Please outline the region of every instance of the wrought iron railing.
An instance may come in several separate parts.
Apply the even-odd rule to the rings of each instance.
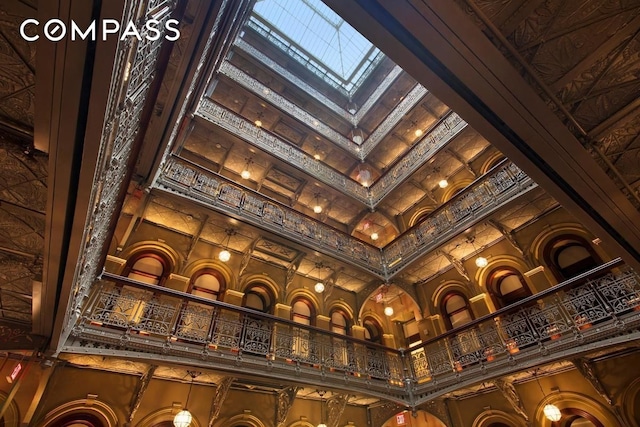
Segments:
[[[436,392],[445,392],[449,389],[460,387],[461,382],[473,383],[484,377],[489,377],[511,372],[542,363],[546,363],[599,347],[593,343],[609,345],[627,340],[625,336],[640,325],[640,277],[629,268],[620,268],[622,261],[617,259],[599,267],[474,321],[407,350],[412,372],[411,377],[415,384],[413,391],[418,401],[427,399]]]
[[[405,370],[403,352],[380,345],[240,307],[145,283],[105,272],[96,284],[82,314],[82,322],[72,332],[77,338],[101,341],[128,350],[134,349],[167,355],[188,355],[202,362],[224,359],[228,363],[238,364],[251,359],[260,361],[259,370],[263,372],[268,365],[273,372],[284,368],[290,371],[306,371],[314,373],[322,380],[331,377],[370,389],[372,382],[381,390],[402,395],[404,386]]]
[[[489,215],[508,203],[537,187],[536,183],[514,164],[505,160],[468,186],[465,190],[433,212],[423,221],[414,226],[385,247],[383,253],[387,277],[392,277],[416,259],[426,253],[437,249],[441,244]]]
[[[133,350],[185,358],[216,368],[242,370],[250,374],[280,377],[288,375],[309,383],[324,383],[332,386],[358,390],[414,406],[454,389],[542,364],[638,338],[640,322],[640,277],[617,259],[510,306],[504,308],[407,350],[397,350],[273,316],[107,273],[94,285],[92,294],[84,308],[81,321],[71,333],[80,343],[98,342],[116,349]]]

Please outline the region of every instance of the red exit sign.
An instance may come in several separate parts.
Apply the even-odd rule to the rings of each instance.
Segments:
[[[9,374],[6,378],[9,383],[12,383],[18,376],[23,368],[23,366],[21,363],[17,363],[10,375]]]

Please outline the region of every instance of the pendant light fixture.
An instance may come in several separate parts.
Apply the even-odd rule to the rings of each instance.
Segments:
[[[242,178],[247,180],[248,179],[251,177],[251,173],[250,169],[252,162],[252,158],[250,157],[246,159],[246,163],[243,169],[240,174]]]
[[[316,426],[319,427],[327,427],[327,426],[324,422],[324,399],[323,399],[325,392],[324,390],[316,390],[319,395],[321,399],[320,406],[320,423]]]
[[[186,372],[191,376],[191,380],[185,406],[183,409],[176,414],[173,420],[173,425],[176,427],[190,427],[193,417],[187,408],[188,407],[189,399],[194,380],[197,375],[199,375],[199,372],[191,371]]]
[[[562,414],[560,410],[556,405],[550,403],[545,405],[543,409],[544,414],[547,419],[553,422],[559,421],[562,417]],[[536,372],[534,375],[542,393],[544,399],[546,396],[542,387],[539,381],[538,373]]]
[[[315,204],[313,207],[313,209],[314,213],[319,214],[322,212],[322,207],[319,202],[320,193],[316,193],[314,194],[315,200]]]
[[[231,259],[231,255],[228,249],[228,245],[230,241],[230,237],[236,233],[234,229],[230,229],[225,230],[225,231],[227,235],[224,241],[223,242],[223,250],[219,252],[218,259],[223,262],[227,262]]]
[[[318,282],[314,285],[314,289],[316,293],[320,293],[324,292],[325,288],[325,286],[323,282]]]

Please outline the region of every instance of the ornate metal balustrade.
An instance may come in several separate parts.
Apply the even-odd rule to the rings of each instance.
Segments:
[[[227,304],[105,273],[92,287],[92,292],[72,333],[73,340],[67,344],[66,350],[82,353],[109,354],[191,364],[238,373],[289,380],[301,384],[321,385],[360,392],[380,397],[413,407],[453,390],[536,366],[640,338],[640,277],[617,259],[503,309],[407,350],[396,350]]]
[[[384,278],[382,268],[383,262],[380,250],[349,235],[338,231],[323,223],[287,207],[254,191],[236,184],[222,176],[186,160],[171,156],[167,161],[164,169],[154,184],[154,188],[180,195],[219,211],[298,242],[306,246],[338,258],[369,271],[380,278]]]
[[[640,322],[640,277],[633,271],[625,267],[619,268],[621,260],[617,259],[538,294],[475,321],[408,350],[406,355],[411,358],[414,404],[419,404],[463,385],[525,369],[529,367],[562,359],[584,352],[638,338]]]
[[[192,363],[225,370],[240,370],[249,375],[259,375],[322,384],[334,382],[384,397],[401,401],[404,394],[405,361],[400,351],[243,308],[140,282],[104,272],[102,278],[94,284],[92,295],[84,308],[80,323],[73,329],[72,334],[86,353],[92,347],[102,353],[112,350],[138,351],[141,358],[186,358],[195,359]]]
[[[440,245],[460,232],[481,220],[507,203],[537,187],[536,183],[514,164],[506,160],[495,167],[488,173],[478,179],[463,192],[429,215],[427,219],[413,227],[384,248],[383,255],[385,262],[385,270],[388,277],[392,277],[413,261],[426,252],[435,250]]]
[[[413,173],[421,167],[433,157],[437,152],[443,148],[467,127],[467,123],[463,121],[457,113],[451,112],[442,119],[431,129],[426,132],[424,137],[417,143],[403,156],[384,174],[370,187],[370,203],[374,207],[384,199],[390,192],[401,184]],[[363,146],[363,152],[369,140],[373,138],[373,133]],[[370,146],[366,148],[374,148]]]
[[[455,113],[450,113],[435,126],[376,182],[369,188],[364,187],[359,183],[343,175],[334,169],[315,159],[298,148],[257,126],[232,111],[221,106],[204,97],[200,102],[196,112],[197,115],[243,139],[262,150],[284,161],[297,167],[322,182],[374,209],[389,193],[403,182],[411,174],[419,168],[463,130],[468,125]],[[408,101],[413,102],[413,98]]]
[[[164,169],[154,184],[155,188],[185,197],[224,213],[303,244],[309,247],[364,269],[385,280],[389,280],[411,262],[426,252],[434,250],[461,230],[470,227],[507,203],[535,188],[536,184],[516,166],[508,161],[504,161],[487,174],[480,178],[462,193],[437,210],[424,221],[414,227],[385,247],[382,251],[353,237],[339,232],[325,224],[289,208],[252,190],[238,185],[216,173],[196,164],[174,156],[167,160]]]
[[[286,142],[269,132],[247,120],[241,116],[205,98],[200,103],[195,114],[226,130],[262,150],[310,174],[320,181],[346,194],[368,206],[370,206],[368,189],[322,162],[318,161],[300,149]]]

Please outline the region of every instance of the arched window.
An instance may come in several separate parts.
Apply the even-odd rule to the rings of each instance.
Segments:
[[[275,303],[275,298],[266,284],[256,283],[250,285],[245,291],[243,307],[252,309],[264,313],[272,313],[273,307]]]
[[[330,323],[331,331],[338,334],[343,335],[350,335],[350,327],[349,320],[346,314],[343,310],[337,309],[331,310]]]
[[[315,322],[315,310],[311,302],[304,298],[299,297],[294,300],[292,304],[291,320],[296,323],[307,325],[313,325]]]
[[[213,300],[221,301],[223,293],[226,287],[226,282],[223,275],[215,269],[203,269],[192,276],[188,292],[197,296]]]
[[[552,427],[604,427],[603,423],[591,414],[583,410],[575,408],[565,408],[561,410],[562,416],[561,420],[553,423]]]
[[[381,325],[374,319],[369,317],[364,319],[363,324],[365,336],[365,340],[375,343],[382,344],[382,339],[383,331]]]
[[[149,284],[162,286],[167,277],[170,272],[170,264],[164,256],[154,252],[145,252],[136,255],[128,260],[125,269],[125,277]]]
[[[569,279],[598,266],[602,262],[591,246],[581,237],[569,235],[564,235],[556,238],[550,242],[545,248],[544,256],[545,260],[550,266],[557,280],[561,281]]]
[[[473,320],[473,316],[467,298],[462,294],[458,292],[450,292],[442,299],[441,309],[447,328],[451,329],[459,327]]]
[[[506,267],[499,267],[489,273],[487,281],[487,288],[497,308],[501,308],[514,303],[532,294],[523,277],[520,272],[514,269]]]
[[[53,422],[47,427],[103,427],[104,424],[102,422],[99,418],[93,415],[89,414],[73,414],[60,419]]]

